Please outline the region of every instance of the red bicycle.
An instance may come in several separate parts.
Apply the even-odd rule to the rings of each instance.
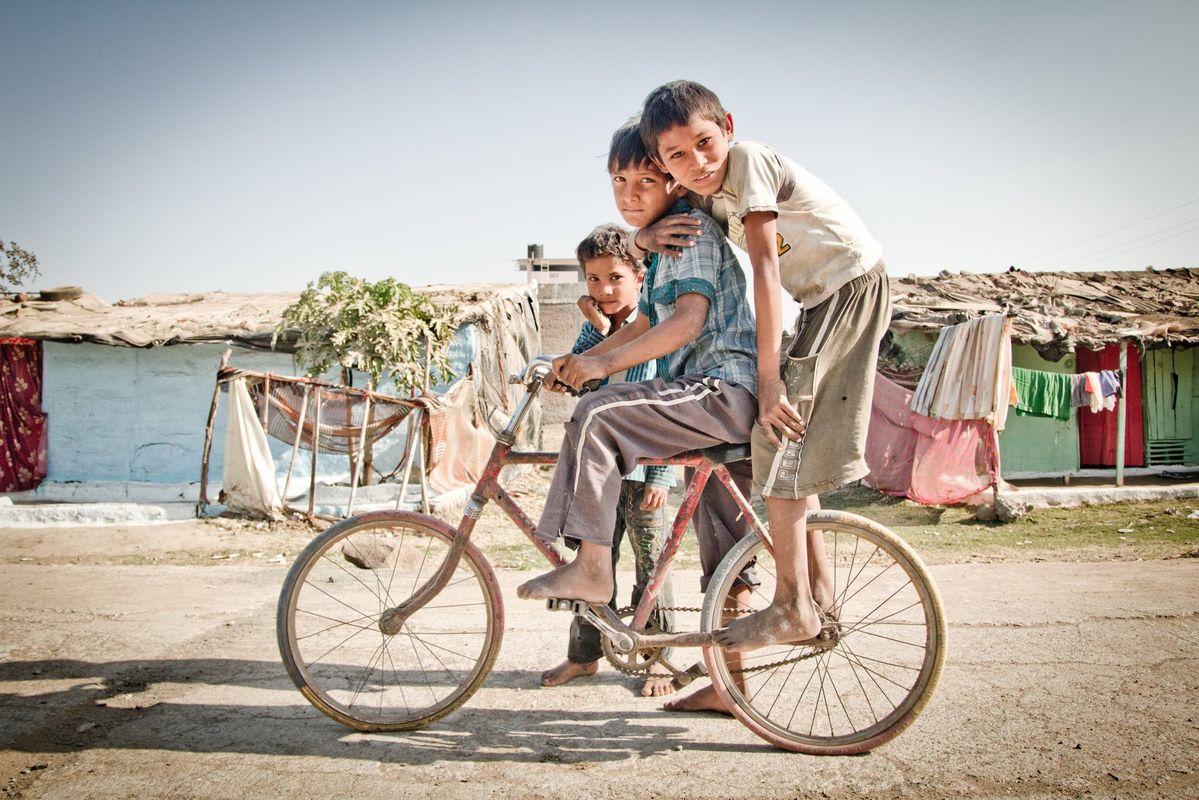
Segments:
[[[585,616],[605,634],[605,653],[626,672],[647,671],[654,663],[665,663],[681,683],[706,672],[735,717],[780,749],[817,754],[850,754],[871,750],[902,732],[926,706],[940,677],[945,657],[946,624],[940,596],[920,557],[896,534],[866,518],[834,510],[810,513],[808,527],[822,532],[836,601],[820,645],[781,645],[733,656],[713,644],[712,634],[733,614],[746,614],[768,605],[774,593],[774,567],[769,535],[723,465],[748,456],[748,445],[732,445],[643,463],[681,465],[695,469],[642,600],[627,621],[605,606],[566,601],[548,602]],[[501,434],[457,528],[434,516],[404,511],[371,512],[344,520],[316,536],[290,567],[277,607],[277,638],[285,667],[298,689],[319,711],[359,731],[413,730],[429,724],[456,710],[484,683],[497,657],[504,629],[503,601],[493,567],[469,538],[486,502],[496,502],[554,567],[565,562],[561,554],[534,534],[534,523],[499,483],[504,466],[554,464],[557,453],[514,451],[516,437],[549,370],[549,361],[534,360],[513,380],[528,389]],[[741,541],[725,558],[709,581],[696,631],[666,633],[646,628],[658,595],[706,482],[713,476],[723,484],[752,523],[756,534]],[[661,658],[665,648],[703,647],[703,662],[682,671]],[[735,580],[750,565],[761,580],[748,601],[735,601]]]

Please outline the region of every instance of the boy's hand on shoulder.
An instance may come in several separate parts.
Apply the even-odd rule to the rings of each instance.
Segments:
[[[653,224],[636,231],[632,240],[634,247],[646,252],[655,252],[676,258],[683,248],[694,247],[694,239],[701,235],[702,226],[698,221],[686,214],[677,214],[664,217]]]
[[[557,380],[574,388],[578,389],[589,380],[606,378],[608,374],[602,364],[601,357],[591,357],[584,355],[567,354],[553,360],[553,375]]]
[[[596,302],[588,295],[583,295],[577,300],[577,305],[586,320],[592,324],[600,334],[606,337],[610,332],[611,324],[611,320],[601,312]]]
[[[787,398],[785,383],[780,379],[764,383],[760,382],[758,395],[759,413],[757,421],[769,441],[778,449],[782,449],[784,438],[797,442],[806,433],[807,424]]]
[[[665,506],[669,490],[665,487],[647,485],[644,489],[642,500],[639,508],[644,511],[649,511],[661,509]]]

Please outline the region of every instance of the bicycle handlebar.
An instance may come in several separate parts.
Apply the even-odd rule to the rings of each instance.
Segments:
[[[509,376],[509,384],[521,383],[531,390],[537,384],[543,383],[546,376],[552,373],[552,360],[550,356],[538,355],[530,360],[523,371],[518,375]],[[555,380],[555,385],[564,387],[569,394],[576,397],[581,396],[600,387],[604,382],[600,379],[594,379],[584,383],[580,388],[576,389],[561,381]]]

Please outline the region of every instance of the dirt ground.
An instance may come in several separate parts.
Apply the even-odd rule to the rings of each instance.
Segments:
[[[357,735],[316,712],[291,685],[279,661],[274,632],[275,603],[286,568],[313,532],[296,523],[281,526],[214,520],[141,527],[0,530],[0,746],[0,783],[7,798],[133,798],[356,797],[518,798],[597,797],[776,798],[1199,797],[1199,558],[1061,562],[1031,548],[1020,561],[933,564],[950,619],[949,656],[939,691],[923,716],[901,737],[865,757],[819,758],[778,752],[730,718],[662,712],[657,702],[637,696],[637,683],[605,666],[598,677],[556,689],[538,688],[537,673],[561,658],[568,618],[515,598],[514,586],[529,573],[501,571],[507,617],[504,647],[487,685],[456,713],[418,733]],[[497,564],[515,565],[513,533],[493,524],[483,536]],[[697,584],[697,572],[684,570],[675,587]]]

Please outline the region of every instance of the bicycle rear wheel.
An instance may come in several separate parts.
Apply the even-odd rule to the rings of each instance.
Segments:
[[[428,581],[444,561],[453,538],[453,530],[436,518],[405,512],[381,512],[351,518],[320,533],[297,558],[285,580],[277,608],[277,639],[284,664],[295,685],[318,710],[359,731],[413,730],[440,719],[462,705],[483,683],[497,656],[503,634],[503,601],[494,572],[479,550],[468,543],[454,574],[441,592],[406,621],[396,635],[385,635],[378,625],[382,611],[397,606]]]
[[[929,701],[942,671],[946,649],[946,624],[939,593],[918,555],[894,533],[868,519],[843,512],[823,511],[807,515],[809,528],[822,530],[834,591],[834,611],[841,634],[830,650],[780,644],[741,654],[728,653],[717,647],[705,648],[705,657],[714,686],[737,718],[763,738],[782,749],[813,754],[852,754],[868,751],[890,740],[911,724]],[[775,562],[756,537],[743,540],[724,559],[710,582],[701,618],[701,630],[706,632],[722,627],[725,613],[746,614],[769,605],[774,595]],[[730,598],[737,575],[753,561],[761,582],[744,604]]]

